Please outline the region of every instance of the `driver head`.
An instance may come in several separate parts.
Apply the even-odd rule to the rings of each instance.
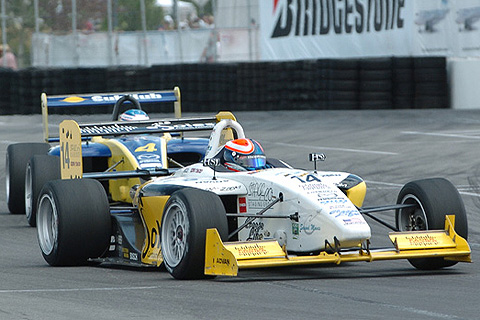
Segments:
[[[266,157],[260,144],[254,140],[242,138],[234,140],[228,141],[225,146],[224,158],[226,167],[233,171],[252,171],[266,168]]]
[[[136,109],[129,109],[120,115],[118,120],[123,121],[134,121],[145,120],[149,120],[149,115],[148,117],[147,113],[142,110]]]

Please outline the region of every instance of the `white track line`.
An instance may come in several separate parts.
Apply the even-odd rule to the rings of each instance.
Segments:
[[[21,289],[17,290],[13,289],[8,290],[0,290],[0,293],[31,293],[54,292],[70,292],[93,291],[113,291],[136,290],[142,290],[159,289],[165,287],[159,286],[145,286],[143,287],[118,287],[96,288],[82,288],[60,289]]]
[[[477,140],[480,139],[480,137],[478,136],[474,136],[458,134],[438,133],[427,132],[409,131],[403,131],[402,134],[417,135],[433,136],[442,137],[460,138],[467,139],[473,139]]]
[[[262,140],[262,143],[266,143],[284,146],[293,147],[299,147],[308,149],[327,150],[342,151],[346,152],[365,153],[369,154],[390,155],[398,155],[398,153],[381,151],[376,151],[360,149],[339,148],[329,147],[316,146],[310,145],[295,144],[276,142]]]
[[[403,185],[401,184],[384,182],[368,180],[366,180],[364,181],[368,184],[375,184],[387,186],[392,187],[403,187]],[[468,196],[476,197],[480,197],[480,193],[471,192],[461,191],[461,189],[466,187],[466,186],[457,186],[456,188],[458,189],[460,194]],[[471,189],[470,188],[474,189],[474,187],[468,187],[467,188]]]

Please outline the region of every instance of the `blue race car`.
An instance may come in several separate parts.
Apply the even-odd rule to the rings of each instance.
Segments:
[[[42,112],[45,143],[16,143],[8,146],[6,157],[6,188],[8,209],[14,214],[26,214],[28,223],[32,226],[36,226],[36,202],[42,187],[48,181],[61,178],[59,156],[64,159],[65,164],[76,151],[67,145],[59,145],[59,136],[50,136],[48,128],[48,108],[68,108],[84,106],[98,106],[113,105],[112,121],[108,122],[81,125],[82,133],[90,136],[83,140],[81,153],[83,161],[79,164],[71,162],[71,166],[80,165],[87,178],[89,172],[103,172],[106,178],[109,173],[116,173],[116,178],[112,180],[103,179],[102,184],[107,192],[110,203],[129,204],[132,200],[129,190],[140,182],[153,176],[168,175],[173,168],[179,168],[200,161],[204,156],[208,143],[208,138],[199,138],[185,137],[185,132],[190,131],[211,130],[222,117],[234,117],[229,113],[221,113],[214,117],[190,119],[181,119],[181,108],[180,91],[178,87],[168,91],[90,94],[58,96],[49,96],[42,94]],[[174,103],[175,119],[157,120],[150,119],[142,109],[141,105],[149,103],[164,103],[169,102]]]

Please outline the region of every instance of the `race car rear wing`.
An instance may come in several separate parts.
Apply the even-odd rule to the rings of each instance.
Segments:
[[[48,108],[67,108],[87,106],[113,106],[121,98],[126,95],[129,95],[140,102],[141,104],[152,103],[156,103],[173,102],[175,118],[181,118],[181,97],[179,88],[175,87],[173,90],[159,91],[126,92],[122,93],[98,93],[71,95],[61,95],[49,96],[45,93],[42,93],[41,98],[41,102],[44,138],[46,142],[51,142],[58,141],[58,137],[49,137],[48,120]]]
[[[230,112],[220,112],[212,117],[157,120],[118,122],[112,122],[85,124],[79,124],[73,120],[65,120],[61,122],[59,127],[60,159],[61,175],[62,179],[83,178],[82,148],[82,139],[97,136],[111,136],[141,134],[156,134],[178,132],[204,131],[213,130],[217,122],[226,119],[235,120],[235,116]],[[139,177],[145,175],[145,172],[129,172],[124,175],[131,177],[135,176]],[[106,173],[99,173],[97,174],[89,174],[88,178],[106,178]],[[120,173],[107,178],[114,178],[123,177]],[[157,175],[166,175],[163,171]]]

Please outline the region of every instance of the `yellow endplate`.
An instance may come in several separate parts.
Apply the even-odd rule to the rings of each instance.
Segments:
[[[258,268],[295,265],[322,264],[330,263],[337,264],[344,262],[387,260],[442,257],[448,260],[471,262],[471,251],[467,241],[454,232],[454,216],[447,216],[445,231],[409,232],[399,233],[403,236],[414,237],[418,235],[422,237],[427,234],[441,242],[440,246],[436,243],[424,241],[422,245],[404,249],[403,244],[399,246],[399,241],[392,240],[397,247],[388,251],[369,251],[361,248],[357,251],[345,253],[329,253],[323,252],[315,256],[287,256],[276,241],[252,241],[247,245],[243,242],[223,243],[216,229],[208,229],[206,239],[205,274],[210,275],[221,275],[236,276],[240,268]],[[446,239],[444,235],[450,239]],[[270,243],[275,242],[276,245]]]
[[[60,145],[60,157],[61,179],[80,179],[83,175],[83,169],[82,152],[80,128],[76,122],[72,120],[65,120],[60,123],[59,129]]]

